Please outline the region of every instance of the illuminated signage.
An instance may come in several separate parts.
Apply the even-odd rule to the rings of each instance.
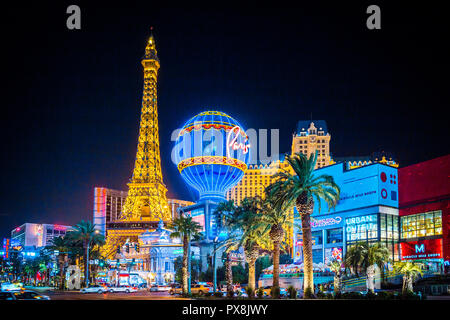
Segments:
[[[334,217],[321,219],[317,219],[311,218],[313,219],[310,223],[310,224],[312,228],[316,228],[321,227],[334,225],[339,224],[342,222],[342,218],[339,216]]]
[[[345,165],[343,163],[325,167],[315,170],[315,174],[326,174],[332,176],[337,184],[340,188],[340,198],[334,210],[327,211],[338,212],[378,205],[384,205],[396,208],[398,207],[398,185],[393,177],[397,176],[397,169],[380,164],[374,164],[351,170],[346,170]],[[327,209],[327,205],[325,201],[321,200],[322,212]],[[313,215],[319,215],[319,207],[317,204],[314,209]],[[386,177],[383,182],[383,177]]]
[[[243,135],[242,133],[242,129],[238,126],[234,126],[229,132],[227,136],[227,157],[230,157],[230,153],[229,151],[230,147],[233,151],[241,149],[243,152],[243,154],[247,154],[250,147],[250,144],[247,144],[248,138],[245,133]],[[237,142],[238,138],[242,135],[244,139],[244,142]]]
[[[408,242],[401,242],[401,259],[404,260],[429,259],[443,259],[443,239],[427,239],[429,240],[424,240]]]
[[[346,218],[346,227],[347,241],[357,241],[361,240],[377,238],[378,234],[378,230],[377,215],[373,214],[374,215],[369,215],[354,217]]]

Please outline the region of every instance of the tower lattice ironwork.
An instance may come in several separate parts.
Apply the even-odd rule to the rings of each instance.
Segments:
[[[129,188],[128,194],[120,216],[119,221],[108,224],[106,243],[104,247],[104,254],[111,258],[115,253],[118,247],[128,239],[136,243],[138,235],[147,230],[156,228],[159,221],[170,222],[171,215],[166,195],[167,189],[163,182],[161,166],[157,104],[157,80],[160,64],[153,35],[151,35],[145,49],[145,54],[141,62],[144,70],[144,81],[140,125],[136,159],[132,178],[128,184]]]

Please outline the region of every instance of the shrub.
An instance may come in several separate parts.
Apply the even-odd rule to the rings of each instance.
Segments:
[[[366,298],[370,300],[374,300],[376,298],[376,294],[374,292],[370,291],[368,291],[366,295]]]
[[[323,299],[327,296],[321,291],[320,290],[317,294],[317,298],[322,299]]]
[[[271,290],[271,297],[274,299],[279,299],[280,295],[280,288],[278,287],[272,287]]]
[[[304,292],[304,298],[310,299],[314,298],[314,296],[312,288],[307,288]]]
[[[259,287],[257,291],[256,292],[257,297],[259,298],[263,298],[264,294],[264,291],[262,287]]]
[[[290,285],[287,289],[289,298],[292,299],[296,299],[297,295],[297,291],[294,286]]]
[[[247,294],[249,299],[253,299],[255,295],[255,290],[249,287],[246,287],[245,290]]]
[[[420,300],[420,297],[418,295],[411,291],[407,291],[406,293],[399,295],[399,298],[402,300]]]

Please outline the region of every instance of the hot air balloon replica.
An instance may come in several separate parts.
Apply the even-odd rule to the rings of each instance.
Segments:
[[[189,119],[180,130],[175,143],[173,158],[182,177],[188,185],[198,193],[198,202],[192,206],[181,208],[183,214],[190,215],[203,226],[207,239],[213,239],[218,236],[215,228],[215,224],[212,214],[219,202],[226,200],[225,196],[226,192],[241,180],[248,165],[250,154],[249,150],[250,146],[248,137],[243,127],[233,118],[224,112],[216,111],[204,111]]]

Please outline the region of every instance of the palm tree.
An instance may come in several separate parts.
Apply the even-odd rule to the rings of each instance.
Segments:
[[[413,283],[416,277],[417,277],[423,273],[422,271],[421,264],[412,262],[410,261],[399,261],[394,264],[394,271],[403,275],[403,280],[402,293],[405,294],[409,291],[413,292]]]
[[[174,220],[168,227],[174,231],[170,235],[171,238],[178,238],[182,239],[183,245],[182,275],[182,288],[183,294],[187,294],[188,290],[188,263],[190,263],[190,257],[188,257],[190,242],[193,237],[198,237],[202,229],[199,223],[193,221],[191,217],[180,216]]]
[[[283,170],[274,175],[276,181],[267,187],[267,193],[274,197],[278,210],[282,210],[285,208],[291,208],[295,205],[301,218],[303,242],[304,272],[304,297],[309,298],[313,293],[314,286],[313,273],[312,246],[312,239],[310,221],[310,216],[314,209],[314,201],[315,199],[320,213],[321,207],[321,200],[325,201],[330,209],[335,207],[340,197],[340,190],[332,176],[323,174],[318,176],[313,173],[317,159],[317,152],[308,158],[303,153],[299,153],[292,156],[286,155],[286,159],[293,171],[293,174],[287,170]]]
[[[380,243],[370,244],[367,242],[359,242],[354,245],[355,248],[348,250],[344,261],[351,263],[354,270],[360,270],[366,273],[367,281],[367,289],[370,293],[374,291],[374,284],[375,268],[377,265],[380,269],[384,268],[385,263],[388,262],[390,253],[388,249],[384,245]]]
[[[234,222],[237,228],[241,230],[240,240],[238,246],[242,246],[244,248],[245,256],[249,268],[248,283],[249,293],[254,292],[255,288],[255,263],[260,254],[261,247],[268,247],[268,233],[262,228],[261,219],[263,215],[262,208],[262,202],[260,197],[254,197],[252,198],[245,198],[237,209],[236,216]]]
[[[328,265],[330,269],[334,274],[334,294],[336,295],[340,293],[341,279],[342,260],[333,259]]]
[[[280,248],[285,236],[285,228],[293,224],[290,219],[289,211],[285,208],[280,210],[276,205],[276,198],[270,194],[266,194],[265,198],[262,202],[262,215],[259,221],[260,225],[263,229],[263,233],[269,232],[268,233],[273,246],[273,288],[279,288],[279,270],[280,252]]]
[[[237,208],[234,204],[233,200],[228,201],[220,202],[214,211],[214,215],[219,235],[221,231],[225,231],[227,234],[227,238],[217,249],[225,248],[226,255],[225,266],[226,271],[225,272],[227,287],[227,295],[230,297],[233,293],[233,275],[232,270],[231,255],[232,251],[237,249],[239,241],[235,234],[237,230],[235,221],[236,219]]]
[[[353,245],[348,248],[344,259],[344,264],[346,268],[350,270],[350,272],[354,274],[358,277],[359,277],[360,267],[360,262],[362,254],[361,249],[362,251],[362,247],[357,245]]]
[[[86,288],[89,284],[89,255],[91,250],[96,246],[101,246],[105,244],[105,239],[103,235],[102,236],[96,228],[95,230],[95,226],[92,222],[83,220],[75,225],[73,231],[69,231],[65,236],[74,241],[78,241],[81,243],[84,250],[85,274],[85,282]]]
[[[64,280],[65,268],[65,264],[68,254],[69,248],[71,245],[71,243],[69,239],[65,237],[56,237],[51,240],[51,244],[45,247],[45,250],[49,252],[54,253],[55,251],[58,252],[57,258],[58,262],[58,266],[60,274],[60,278],[59,289],[62,290],[64,289]]]

